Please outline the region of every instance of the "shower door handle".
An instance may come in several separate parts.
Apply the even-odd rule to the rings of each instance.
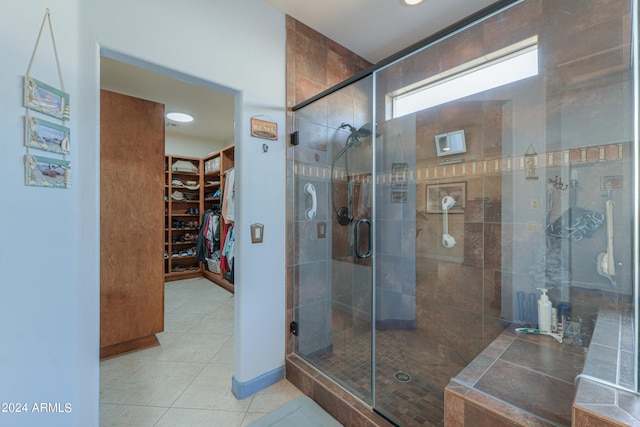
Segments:
[[[357,221],[354,227],[355,239],[355,253],[357,257],[362,259],[370,257],[372,252],[372,222],[368,219],[364,218]],[[359,251],[360,241],[360,229],[362,224],[367,224],[368,228],[367,236],[368,238],[368,245],[367,252],[363,254]]]

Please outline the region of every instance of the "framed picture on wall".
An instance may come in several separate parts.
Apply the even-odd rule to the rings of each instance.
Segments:
[[[391,194],[391,203],[407,203],[408,199],[408,192],[406,191],[392,191]]]
[[[63,160],[31,155],[25,155],[25,163],[26,185],[33,186],[55,188],[69,188],[71,179],[70,162]]]
[[[466,202],[466,182],[454,182],[450,183],[444,183],[428,185],[426,187],[426,213],[442,213],[442,199],[446,196],[450,196],[455,200],[455,204],[448,211],[448,213],[464,213]]]
[[[28,108],[62,120],[69,120],[69,94],[63,91],[31,77],[27,76],[24,83],[24,106]]]
[[[33,117],[28,114],[26,117],[25,145],[29,147],[61,154],[69,154],[70,150],[70,129],[66,127],[37,118]]]
[[[408,163],[392,163],[391,184],[391,188],[394,190],[408,190],[409,172]]]

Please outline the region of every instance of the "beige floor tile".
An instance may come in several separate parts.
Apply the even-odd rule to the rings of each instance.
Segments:
[[[165,312],[164,333],[188,333],[197,325],[202,321],[202,313],[185,313],[179,310],[172,312]]]
[[[148,427],[155,426],[165,413],[167,408],[143,406],[119,405],[103,404],[100,405],[100,427]]]
[[[249,412],[262,412],[267,413],[272,411],[292,400],[303,395],[301,391],[294,386],[288,381],[288,380],[284,379],[255,394],[249,408]]]
[[[204,363],[209,362],[219,351],[226,343],[229,339],[228,335],[179,334],[171,333],[173,334],[166,333],[159,339],[161,344],[160,349],[155,359],[165,361],[199,362]]]
[[[257,420],[266,415],[267,415],[267,413],[255,412],[248,411],[250,412],[247,412],[245,417],[241,425],[241,427],[245,427],[249,425],[251,423]]]
[[[229,362],[233,363],[234,351],[234,343],[233,339],[229,339],[224,345],[216,354],[210,361],[209,363],[229,363]]]
[[[156,427],[174,427],[178,426],[201,427],[239,427],[245,415],[244,411],[235,412],[231,411],[199,410],[175,408],[171,408],[167,412],[156,425]]]
[[[120,359],[130,359],[147,360],[152,360],[156,358],[158,354],[162,351],[162,348],[158,345],[136,351],[134,351],[120,355],[115,358]],[[163,333],[161,333],[156,335],[159,341]]]
[[[233,295],[205,279],[182,280],[165,284],[165,331],[156,335],[161,345],[105,360],[100,363],[101,377],[100,402],[100,425],[104,427],[113,426],[126,427],[163,426],[180,427],[184,426],[229,427],[244,426],[302,394],[285,380],[243,400],[237,400],[231,391],[233,371],[234,329],[234,304]]]
[[[233,363],[209,363],[198,376],[198,379],[202,377],[207,378],[214,380],[226,380],[231,381],[233,374]]]
[[[175,407],[186,408],[211,409],[233,411],[247,411],[251,402],[252,397],[242,400],[238,400],[233,394],[231,390],[231,379],[218,380],[205,377],[199,377],[190,384],[173,405]]]
[[[143,359],[134,359],[119,357],[105,360],[100,362],[100,383],[101,391],[125,381],[141,369],[141,368],[150,361]]]
[[[116,404],[145,405],[151,406],[170,407],[202,370],[205,364],[176,362],[151,361],[130,377],[112,386],[101,395],[102,402]]]
[[[226,311],[216,313],[208,314],[202,317],[198,323],[194,325],[190,332],[198,334],[215,334],[226,333],[232,336],[234,323],[233,312],[229,313]]]

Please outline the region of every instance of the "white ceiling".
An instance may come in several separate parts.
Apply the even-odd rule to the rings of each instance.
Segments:
[[[262,0],[266,3],[293,17],[369,61],[375,63],[427,37],[492,4],[496,0],[425,0],[422,4],[412,7],[403,6],[399,0]],[[165,104],[167,111],[182,111],[190,113],[196,118],[193,122],[175,127],[167,127],[167,133],[183,134],[220,142],[227,142],[233,140],[233,96],[103,57],[101,61],[101,88]]]
[[[164,104],[166,112],[175,111],[186,112],[194,116],[194,122],[179,124],[166,120],[169,125],[166,129],[167,133],[172,133],[186,135],[224,143],[233,141],[234,129],[234,97],[228,94],[183,81],[108,58],[101,57],[101,88],[131,96]]]
[[[402,5],[400,0],[324,0],[320,1],[302,0],[262,0],[345,47],[374,64],[427,37],[496,2],[496,0],[425,0],[417,6],[409,7]]]

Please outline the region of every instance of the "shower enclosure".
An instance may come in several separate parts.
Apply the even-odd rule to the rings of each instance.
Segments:
[[[291,252],[294,352],[343,388],[393,422],[403,426],[442,424],[444,387],[506,329],[538,325],[538,288],[548,288],[565,346],[586,353],[598,315],[604,308],[621,313],[631,331],[636,325],[638,182],[638,96],[634,28],[636,1],[570,0],[523,0],[495,9],[363,74],[294,108],[297,143],[291,152],[288,175],[293,246]],[[622,363],[634,371],[625,387],[637,391],[637,339],[633,336]]]

